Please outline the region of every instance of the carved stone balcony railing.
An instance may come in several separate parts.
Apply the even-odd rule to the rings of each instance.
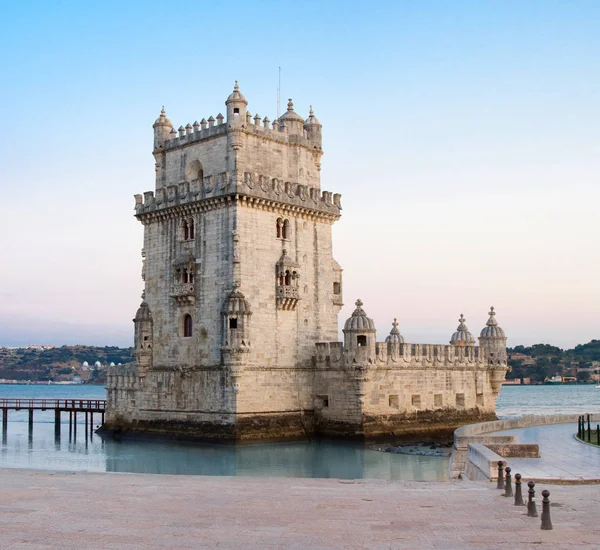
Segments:
[[[295,286],[289,285],[277,286],[277,302],[279,309],[288,310],[294,310],[299,299],[299,295],[298,288]]]
[[[182,306],[185,305],[193,305],[195,302],[195,287],[193,283],[175,283],[173,293],[172,295],[178,305]]]

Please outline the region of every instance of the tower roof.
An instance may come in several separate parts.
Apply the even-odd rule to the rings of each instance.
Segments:
[[[242,292],[238,290],[236,286],[226,299],[221,312],[228,315],[252,315],[250,305]]]
[[[313,109],[311,104],[309,111],[309,117],[304,121],[304,125],[305,127],[316,126],[322,126],[318,119],[315,117]]]
[[[363,303],[359,298],[355,303],[356,307],[351,317],[346,320],[344,327],[344,331],[364,332],[365,331],[376,331],[373,320],[367,316],[366,312],[362,308]]]
[[[164,106],[163,105],[159,116],[153,125],[153,128],[157,126],[166,126],[172,128],[173,126],[171,122],[166,116],[166,114]]]
[[[398,327],[397,318],[394,318],[393,325],[389,335],[386,339],[386,343],[397,344],[403,344],[405,341],[403,336],[399,333]]]
[[[290,98],[287,105],[287,110],[280,118],[281,121],[290,121],[295,120],[304,123],[304,119],[294,111],[294,107],[292,99]]]
[[[459,325],[456,332],[454,332],[451,338],[450,344],[455,345],[472,345],[475,343],[475,339],[468,329],[465,323],[466,319],[464,317],[462,312],[459,319]]]
[[[480,333],[480,337],[485,338],[505,338],[505,334],[502,328],[498,326],[498,323],[495,317],[496,314],[492,305],[489,313],[490,316],[485,326]]]
[[[230,103],[237,102],[241,102],[247,105],[248,103],[243,94],[239,91],[239,87],[238,82],[236,79],[234,86],[233,92],[229,95],[225,103],[226,105]]]

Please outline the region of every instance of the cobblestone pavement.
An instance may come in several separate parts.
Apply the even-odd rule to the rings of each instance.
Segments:
[[[576,440],[573,435],[577,432],[577,424],[556,424],[496,432],[492,435],[516,435],[519,443],[538,443],[540,450],[540,458],[508,458],[509,465],[514,473],[518,472],[522,474],[523,478],[540,480],[545,479],[553,479],[561,481],[600,481],[600,447],[588,445]]]
[[[540,531],[540,518],[526,518],[525,508],[517,507],[492,485],[467,482],[390,482],[371,480],[343,481],[328,479],[219,477],[122,474],[60,473],[0,469],[0,549],[34,549],[230,548],[238,550],[250,548],[270,549],[379,548],[518,548],[541,544],[550,548],[597,547],[600,539],[600,490],[597,486],[538,486],[538,497],[544,487],[551,491],[553,531]]]

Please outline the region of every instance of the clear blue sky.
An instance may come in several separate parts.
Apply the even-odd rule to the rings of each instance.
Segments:
[[[153,189],[152,124],[163,104],[175,126],[220,113],[236,78],[253,113],[276,118],[277,67],[282,66],[282,98],[293,97],[297,112],[306,115],[310,103],[324,127],[323,188],[343,194],[343,217],[334,230],[334,254],[344,269],[345,306],[339,322],[348,316],[358,296],[384,338],[396,316],[404,336],[411,342],[447,342],[462,311],[472,332],[479,333],[492,303],[512,345],[546,342],[566,347],[600,337],[599,177],[600,1],[330,1],[294,2],[112,2],[26,1],[3,4],[1,107],[0,176],[2,211],[0,218],[0,345],[35,343],[82,343],[130,345],[133,333],[132,318],[140,300],[142,227],[133,217],[133,194]]]

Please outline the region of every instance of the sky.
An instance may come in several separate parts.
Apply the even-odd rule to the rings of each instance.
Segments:
[[[477,337],[493,304],[510,346],[549,343],[565,348],[600,337],[600,129],[600,1],[429,0],[351,1],[122,1],[85,2],[26,0],[3,4],[0,48],[4,52],[0,89],[0,202],[0,345],[48,344],[132,345],[133,317],[140,302],[142,227],[133,216],[133,194],[154,189],[153,124],[163,104],[175,126],[220,113],[236,79],[252,113],[276,118],[278,66],[281,70],[281,98],[293,98],[296,111],[306,117],[311,103],[323,127],[322,189],[342,193],[343,217],[334,226],[334,256],[343,268],[345,305],[339,317],[340,329],[359,297],[378,328],[378,341],[384,339],[395,316],[407,342],[448,343],[461,312]]]

